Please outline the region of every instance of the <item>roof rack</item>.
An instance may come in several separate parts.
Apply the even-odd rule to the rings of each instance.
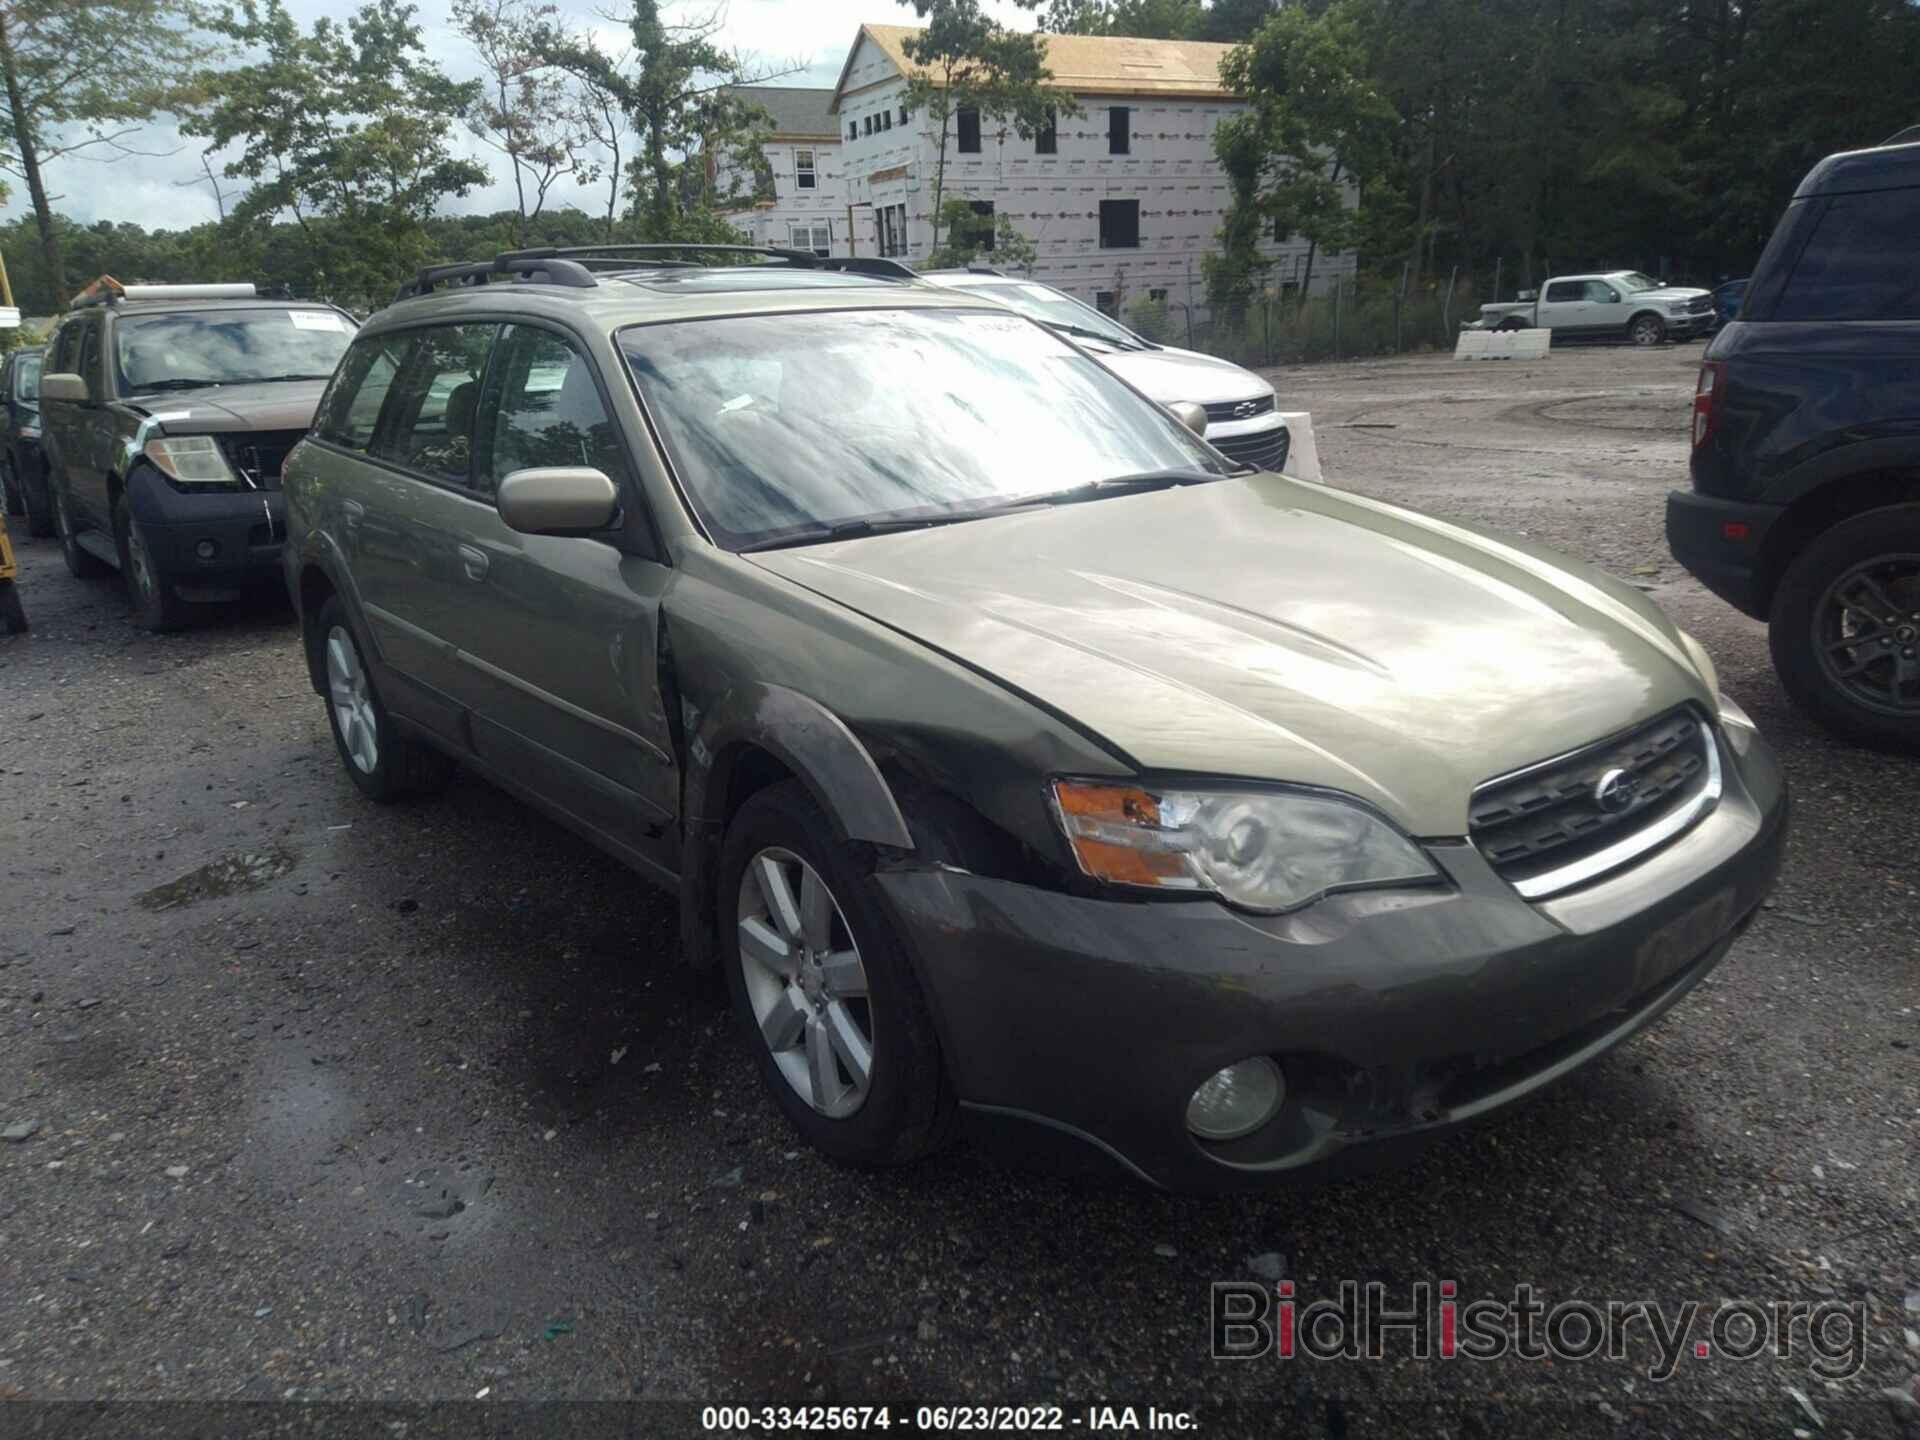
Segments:
[[[665,257],[692,255],[758,255],[798,268],[829,270],[894,279],[912,279],[916,273],[902,262],[874,257],[821,257],[810,251],[781,247],[723,243],[677,242],[548,247],[503,252],[492,260],[424,267],[414,279],[399,286],[394,302],[430,293],[445,284],[491,284],[496,277],[527,282],[537,281],[569,288],[593,288],[599,285],[593,269],[632,268],[634,259],[646,260],[659,267],[684,268],[698,266],[699,261]]]
[[[195,300],[256,298],[256,287],[250,283],[164,284],[123,284],[110,275],[103,274],[76,294],[70,303],[73,309],[106,305],[116,305],[124,301]]]

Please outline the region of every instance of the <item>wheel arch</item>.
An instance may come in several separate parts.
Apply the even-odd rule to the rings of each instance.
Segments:
[[[689,962],[710,965],[716,953],[714,897],[719,846],[727,824],[740,805],[764,787],[792,778],[803,784],[843,838],[911,853],[916,845],[893,792],[870,752],[845,723],[818,701],[785,687],[752,681],[727,692],[702,717],[685,746],[683,863],[681,904],[683,941]]]
[[[1813,485],[1791,502],[1767,532],[1755,572],[1755,598],[1763,614],[1770,609],[1781,580],[1798,555],[1821,534],[1836,525],[1869,511],[1903,505],[1920,505],[1920,469],[1868,469]]]

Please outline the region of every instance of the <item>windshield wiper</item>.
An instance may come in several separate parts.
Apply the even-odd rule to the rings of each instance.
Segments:
[[[1096,480],[1030,498],[1029,503],[1054,505],[1076,503],[1123,493],[1133,493],[1215,481],[1226,477],[1223,473],[1180,469],[1168,469]]]
[[[324,373],[292,373],[268,376],[249,377],[244,381],[237,381],[233,383],[271,383],[332,379],[332,372]]]
[[[162,380],[142,382],[132,388],[135,393],[150,393],[165,391],[191,389],[216,388],[228,382],[207,378],[174,377]]]
[[[1047,321],[1048,326],[1057,331],[1081,338],[1090,339],[1115,346],[1124,350],[1136,350],[1145,348],[1124,337],[1120,337],[1088,327],[1065,322]]]
[[[812,527],[804,531],[743,546],[735,553],[745,553],[825,543],[838,540],[941,526],[1006,515],[1036,508],[1043,500],[1020,499],[1010,503],[963,511],[916,517],[906,516],[858,517]]]

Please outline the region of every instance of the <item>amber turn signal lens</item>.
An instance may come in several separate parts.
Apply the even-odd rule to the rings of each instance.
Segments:
[[[1080,866],[1088,876],[1108,883],[1191,888],[1196,884],[1183,855],[1165,845],[1158,802],[1151,794],[1135,787],[1058,781],[1052,786],[1061,819]]]

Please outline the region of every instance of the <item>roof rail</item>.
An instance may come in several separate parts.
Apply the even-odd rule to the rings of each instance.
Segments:
[[[103,274],[76,294],[71,301],[71,308],[112,305],[125,301],[230,299],[256,298],[256,286],[247,282],[194,284],[123,284],[110,275]]]
[[[1881,143],[1882,147],[1907,144],[1920,142],[1920,125],[1914,125],[1903,129]]]
[[[484,284],[499,276],[576,288],[592,288],[599,284],[592,270],[645,259],[664,267],[690,267],[699,261],[666,257],[709,254],[763,256],[797,268],[832,270],[895,279],[914,279],[914,270],[898,261],[873,257],[821,257],[810,251],[782,247],[724,243],[686,242],[654,243],[650,242],[539,248],[503,252],[490,261],[464,262],[423,268],[415,279],[400,286],[394,301],[421,296],[445,284]]]

